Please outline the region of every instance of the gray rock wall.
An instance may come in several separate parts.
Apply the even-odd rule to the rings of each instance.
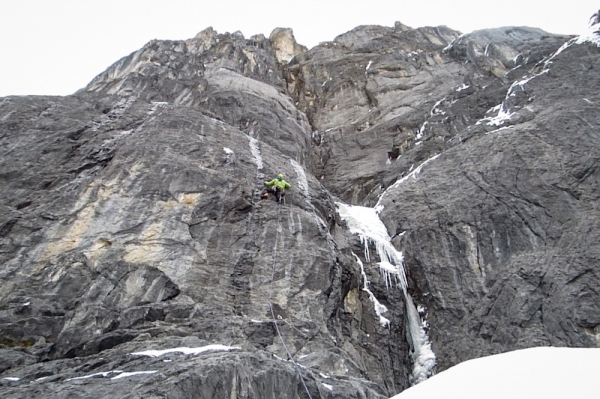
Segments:
[[[7,97],[0,100],[0,386],[2,397],[306,398],[303,380],[312,398],[386,398],[408,388],[412,366],[402,291],[385,285],[375,259],[366,260],[363,245],[336,214],[334,201],[384,206],[381,216],[396,247],[404,252],[411,295],[424,310],[440,370],[473,357],[536,345],[595,346],[598,341],[595,220],[597,141],[597,45],[575,42],[552,59],[548,58],[569,38],[526,28],[502,28],[463,35],[446,27],[413,29],[398,23],[392,28],[363,26],[307,51],[284,29],[246,39],[240,33],[220,34],[209,28],[187,41],[154,41],[114,64],[75,95],[64,97]],[[282,172],[292,185],[284,205],[260,198],[263,182]],[[194,354],[172,352],[156,358],[131,354],[150,349],[197,348],[209,345],[230,346]],[[380,325],[354,254],[360,256],[371,291],[387,310],[388,327]],[[270,300],[283,343],[272,319]]]

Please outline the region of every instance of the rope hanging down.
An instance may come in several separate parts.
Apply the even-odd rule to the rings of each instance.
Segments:
[[[313,399],[307,387],[299,366],[295,361],[286,344],[280,331],[275,314],[273,307],[272,297],[273,293],[273,282],[274,282],[277,259],[277,250],[279,233],[281,229],[280,219],[281,209],[281,202],[279,202],[277,214],[278,214],[277,221],[277,226],[275,238],[275,245],[273,253],[273,259],[271,280],[269,294],[269,304],[270,310],[277,333],[287,354],[288,357],[293,364],[299,376],[305,391],[309,399]]]

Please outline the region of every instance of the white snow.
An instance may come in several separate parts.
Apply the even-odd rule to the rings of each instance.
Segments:
[[[508,130],[512,128],[512,126],[505,126],[498,129],[492,131],[486,132],[486,135],[488,135],[500,132],[501,131]]]
[[[462,85],[458,88],[455,90],[458,92],[465,90],[470,87],[470,85],[464,84]]]
[[[120,374],[124,372],[120,370],[113,370],[115,371],[101,372],[92,374],[79,377],[71,378],[64,380],[67,381],[78,380],[83,379],[87,379],[91,378],[100,377],[105,378],[112,374]]]
[[[515,115],[508,110],[507,110],[505,105],[507,100],[511,97],[515,96],[518,88],[524,91],[524,86],[533,79],[549,72],[549,68],[553,61],[553,59],[568,48],[576,44],[592,43],[600,47],[600,24],[596,24],[591,27],[581,35],[570,40],[565,43],[551,56],[544,62],[544,69],[540,72],[531,76],[526,77],[513,83],[508,90],[503,103],[494,108],[494,110],[498,109],[498,113],[495,117],[482,119],[476,123],[479,124],[485,123],[490,126],[501,126]]]
[[[585,32],[576,39],[576,43],[579,44],[588,43],[592,43],[600,47],[600,23],[598,23],[589,27]]]
[[[552,63],[553,59],[565,50],[575,44],[591,43],[596,45],[600,47],[600,24],[595,24],[586,29],[581,35],[570,40],[565,43],[544,63],[545,67]]]
[[[445,100],[446,100],[446,97],[442,98],[442,99],[435,103],[430,112],[430,115],[433,116],[439,112],[436,112],[436,108]],[[443,111],[439,111],[440,114],[445,114],[445,112]]]
[[[514,113],[510,113],[510,112],[505,110],[502,106],[500,110],[497,115],[497,116],[479,121],[476,123],[478,124],[483,121],[487,121],[486,124],[490,126],[498,126],[503,125],[506,121],[510,120]]]
[[[258,170],[263,169],[263,162],[261,154],[258,145],[258,140],[254,138],[249,136],[249,142],[250,148],[254,161],[255,165],[256,165]]]
[[[21,378],[13,377],[6,377],[1,379],[4,379],[2,380],[15,381],[19,381],[20,379]]]
[[[157,371],[153,370],[155,371],[148,371],[128,372],[124,372],[116,376],[111,378],[111,380],[114,380],[128,377],[132,376],[149,374],[153,374],[157,372]]]
[[[390,239],[385,226],[380,220],[375,208],[348,205],[340,202],[335,202],[339,213],[343,220],[345,220],[351,233],[360,235],[362,239],[367,238],[377,242],[389,242]],[[365,255],[366,259],[369,260],[368,249]]]
[[[28,306],[32,303],[31,302],[27,302],[22,305],[23,306]]]
[[[333,386],[328,384],[322,383],[323,386],[330,391],[333,391]]]
[[[421,140],[423,137],[428,124],[428,123],[429,122],[425,121],[420,128],[418,133],[415,137],[415,140]]]
[[[188,347],[182,347],[160,350],[150,350],[139,352],[131,353],[132,355],[154,357],[158,357],[170,353],[182,353],[187,355],[192,354],[199,354],[208,351],[227,351],[236,350],[241,348],[237,346],[228,346],[216,344],[199,347],[192,348]]]
[[[231,155],[234,153],[233,150],[229,149],[231,148],[223,147],[223,150],[226,154]]]
[[[505,98],[507,99],[515,94],[514,91],[517,87],[520,87],[522,91],[523,89],[524,91],[524,85],[526,84],[533,79],[542,75],[549,72],[549,70],[548,69],[544,69],[539,73],[529,77],[527,77],[519,81],[515,81],[510,87]]]
[[[488,399],[577,398],[597,398],[600,391],[600,380],[597,373],[600,368],[600,348],[570,348],[540,347],[515,351],[466,361],[438,374],[419,384],[395,396],[391,399],[453,398],[468,399]]]

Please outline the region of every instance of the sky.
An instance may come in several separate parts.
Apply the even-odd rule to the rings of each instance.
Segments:
[[[137,50],[152,39],[183,40],[194,37],[200,31],[210,26],[220,33],[240,31],[247,37],[261,33],[268,36],[275,27],[292,27],[297,41],[310,48],[324,41],[329,41],[357,26],[370,24],[393,26],[396,20],[413,27],[445,25],[465,33],[480,29],[504,26],[528,26],[540,28],[552,33],[576,34],[586,28],[590,16],[600,9],[600,3],[592,0],[549,1],[529,0],[504,0],[500,2],[486,2],[479,0],[268,0],[85,0],[3,0],[0,6],[0,96],[37,94],[44,95],[68,95],[85,86],[97,75],[119,59]]]
[[[391,398],[392,399],[422,399],[426,398],[469,399],[518,399],[555,398],[559,399],[576,398],[597,398],[600,391],[600,379],[597,374],[600,369],[600,349],[542,347],[520,350],[463,362]]]

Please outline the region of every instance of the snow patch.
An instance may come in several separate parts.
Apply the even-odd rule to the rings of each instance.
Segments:
[[[415,137],[415,140],[421,140],[423,137],[428,124],[430,123],[426,121],[421,125],[419,131]]]
[[[105,378],[111,375],[112,374],[120,374],[124,372],[120,370],[113,370],[115,371],[101,372],[92,374],[79,377],[71,378],[65,380],[65,381],[69,381],[85,379],[96,378]]]
[[[440,110],[439,112],[437,109],[437,107],[442,104],[443,101],[446,100],[446,97],[443,98],[435,103],[430,112],[430,115],[433,116],[437,114],[440,114],[444,115],[445,113],[445,112]]]
[[[328,384],[322,383],[323,386],[330,391],[333,391],[333,386],[332,386]]]
[[[1,379],[4,379],[2,380],[13,381],[19,381],[20,379],[21,378],[13,377],[6,377]]]
[[[131,355],[142,356],[154,357],[158,357],[170,353],[182,353],[186,355],[192,354],[194,355],[209,351],[228,351],[241,349],[241,347],[235,346],[227,346],[216,344],[193,348],[186,347],[182,347],[160,350],[150,350],[139,352],[130,353]]]
[[[111,378],[111,380],[113,380],[130,377],[132,376],[141,375],[153,374],[157,372],[158,371],[154,370],[152,371],[148,371],[128,372],[124,372],[116,376]]]
[[[467,89],[470,88],[470,85],[465,84],[461,85],[458,89],[457,87],[456,92],[459,92]]]
[[[513,117],[512,116],[516,115],[507,111],[502,107],[501,109],[495,117],[485,119],[481,121],[478,121],[477,124],[480,124],[480,122],[485,121],[488,126],[498,126],[502,125]]]
[[[488,135],[500,132],[501,131],[507,130],[512,128],[512,126],[505,126],[498,129],[488,132],[486,132],[486,135]]]
[[[223,147],[223,151],[228,155],[232,155],[234,153],[233,150],[229,149],[231,148]]]
[[[412,387],[390,399],[413,399],[454,397],[464,399],[498,399],[561,398],[590,398],[597,397],[600,387],[600,381],[597,377],[597,372],[600,361],[600,350],[596,348],[575,348],[537,347],[499,354],[466,361],[452,367],[430,378],[425,382]]]

